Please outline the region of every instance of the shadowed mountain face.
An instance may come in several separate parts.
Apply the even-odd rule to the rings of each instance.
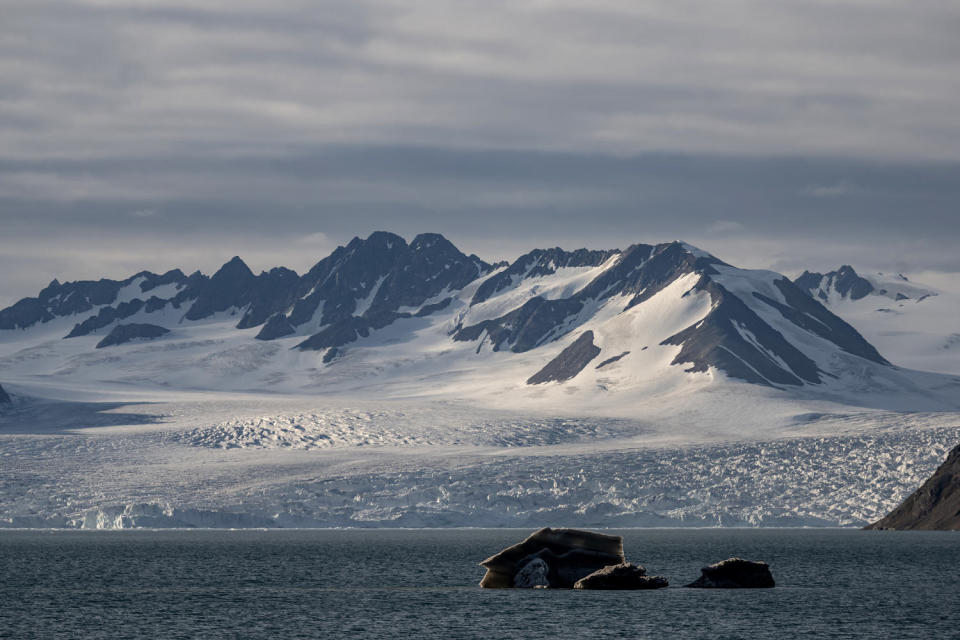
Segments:
[[[924,484],[886,517],[866,528],[870,529],[923,530],[960,530],[960,446],[956,446],[949,454],[946,460]]]
[[[287,348],[322,352],[318,366],[328,365],[358,346],[381,344],[374,339],[389,327],[394,344],[427,325],[444,332],[452,350],[465,342],[470,352],[526,353],[564,339],[568,346],[527,379],[528,384],[561,383],[579,376],[595,358],[605,367],[622,366],[652,344],[678,347],[671,363],[691,372],[720,371],[746,382],[778,387],[818,384],[835,374],[828,367],[850,356],[881,366],[889,365],[860,334],[786,277],[770,272],[740,270],[682,242],[632,245],[623,250],[533,250],[509,264],[490,265],[474,255],[465,255],[440,234],[420,234],[410,242],[392,233],[377,232],[339,247],[302,276],[281,266],[256,276],[238,256],[227,262],[211,277],[174,270],[160,276],[145,271],[123,281],[53,282],[36,297],[25,299],[0,312],[0,331],[30,329],[62,316],[76,319],[66,338],[110,334],[99,344],[117,346],[134,339],[155,337],[172,328],[228,320],[249,340],[292,339]],[[654,335],[637,319],[618,351],[605,350],[605,339],[611,335],[604,322],[653,316],[671,331]],[[834,279],[860,294],[853,273]],[[690,308],[706,302],[700,317],[683,320]],[[642,344],[628,344],[631,334]]]
[[[937,295],[936,291],[913,283],[903,274],[870,274],[866,276],[859,274],[850,265],[843,265],[839,269],[825,273],[806,271],[793,281],[799,289],[825,303],[841,300],[857,301],[867,298],[885,297],[898,302],[906,300],[920,301]]]
[[[552,381],[564,381],[575,377],[592,360],[601,353],[601,349],[593,345],[593,331],[586,331],[574,342],[564,350],[541,370],[528,380],[527,384],[539,384]]]
[[[61,317],[85,314],[95,309],[99,311],[115,303],[122,291],[129,289],[140,303],[151,297],[150,292],[166,285],[182,286],[203,277],[197,274],[188,279],[178,268],[161,275],[144,271],[122,281],[103,279],[96,281],[79,281],[62,284],[57,280],[53,281],[34,298],[25,298],[8,308],[0,310],[0,330],[24,329]]]
[[[11,402],[11,398],[9,396],[0,384],[0,404],[6,404]]]
[[[843,265],[837,270],[825,274],[806,271],[793,281],[799,288],[823,300],[828,299],[829,291],[834,290],[842,297],[856,300],[860,299],[874,292],[874,286],[870,281],[858,275],[850,265]]]
[[[107,336],[96,345],[97,349],[124,344],[137,339],[144,340],[157,338],[169,333],[168,329],[156,325],[137,323],[119,324],[114,327]]]

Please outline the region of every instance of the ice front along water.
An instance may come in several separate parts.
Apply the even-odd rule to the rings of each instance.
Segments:
[[[635,592],[587,592],[560,590],[481,590],[476,586],[484,572],[477,562],[526,536],[529,530],[266,530],[0,531],[0,637],[20,640],[70,638],[324,638],[712,638],[957,638],[960,606],[960,534],[953,532],[869,532],[850,530],[647,529],[623,531],[626,558],[670,579],[671,589]],[[679,588],[697,577],[701,566],[733,555],[769,562],[778,587],[765,590],[699,590]]]

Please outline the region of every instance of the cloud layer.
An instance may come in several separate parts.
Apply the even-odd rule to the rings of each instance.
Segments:
[[[334,243],[379,227],[406,233],[437,229],[488,255],[545,243],[606,245],[673,237],[717,243],[753,237],[731,261],[777,264],[798,263],[818,252],[840,259],[849,250],[884,254],[877,265],[909,245],[920,268],[960,268],[947,249],[960,238],[957,219],[960,161],[960,88],[955,75],[960,56],[960,5],[933,1],[664,1],[464,0],[190,1],[93,0],[51,3],[7,0],[0,23],[0,155],[0,269],[24,271],[24,245],[71,256],[92,268],[122,268],[113,260],[98,259],[122,244],[150,264],[175,255],[200,267],[242,250],[279,251],[304,234],[323,233]],[[0,297],[25,293],[20,286],[2,284]],[[211,251],[209,238],[221,238],[222,250]],[[781,247],[761,254],[749,247]]]

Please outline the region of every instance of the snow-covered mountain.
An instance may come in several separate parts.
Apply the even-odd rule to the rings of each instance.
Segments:
[[[533,250],[509,264],[494,265],[464,254],[439,234],[422,234],[409,243],[394,234],[378,232],[338,248],[302,276],[282,267],[256,275],[236,256],[210,277],[173,270],[161,275],[142,272],[122,281],[52,283],[37,295],[0,311],[0,373],[13,382],[35,376],[127,382],[132,368],[138,383],[233,390],[290,389],[397,388],[414,395],[418,379],[429,394],[446,385],[454,395],[487,389],[495,377],[497,393],[507,390],[530,396],[523,387],[577,385],[593,395],[641,389],[648,395],[707,385],[716,377],[778,388],[821,388],[826,392],[868,379],[889,386],[897,372],[859,332],[815,299],[859,299],[868,295],[890,295],[848,269],[818,277],[820,288],[813,298],[804,290],[817,274],[804,274],[794,283],[775,272],[740,270],[681,241],[656,245],[635,244],[623,250]],[[109,357],[94,354],[109,347]],[[891,384],[912,387],[898,379]]]
[[[852,266],[846,265],[824,274],[804,271],[793,283],[819,300],[833,312],[854,326],[894,364],[911,368],[960,375],[960,290],[957,283],[948,279],[936,286],[915,281],[901,274],[889,275],[881,273],[860,274]]]
[[[534,250],[511,262],[494,265],[464,254],[439,234],[421,234],[408,243],[394,233],[378,232],[338,248],[302,276],[282,266],[256,275],[236,256],[212,275],[142,272],[123,280],[52,282],[37,295],[0,311],[0,375],[12,383],[58,379],[161,385],[193,389],[319,391],[380,388],[382,393],[514,396],[519,401],[554,392],[531,388],[579,390],[578,403],[620,405],[626,411],[642,398],[709,386],[716,379],[825,394],[864,389],[881,394],[923,389],[929,400],[956,381],[924,379],[922,385],[892,366],[858,331],[822,304],[796,283],[775,272],[739,269],[685,243],[635,244],[623,250]],[[818,283],[841,296],[856,297],[866,290],[850,269],[819,277]],[[804,274],[797,282],[805,286],[816,274]]]

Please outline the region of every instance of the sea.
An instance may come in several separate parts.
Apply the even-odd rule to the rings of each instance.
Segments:
[[[635,638],[784,639],[795,638],[960,638],[960,532],[890,532],[812,529],[644,529],[604,531],[623,535],[627,559],[669,579],[670,588],[653,591],[490,590],[477,588],[484,571],[477,562],[524,538],[531,530],[505,529],[357,530],[144,530],[106,531],[0,530],[0,638],[30,639],[169,638],[371,639],[376,638],[498,639]],[[768,562],[777,584],[772,590],[707,590],[682,588],[700,575],[701,566],[733,556]]]

